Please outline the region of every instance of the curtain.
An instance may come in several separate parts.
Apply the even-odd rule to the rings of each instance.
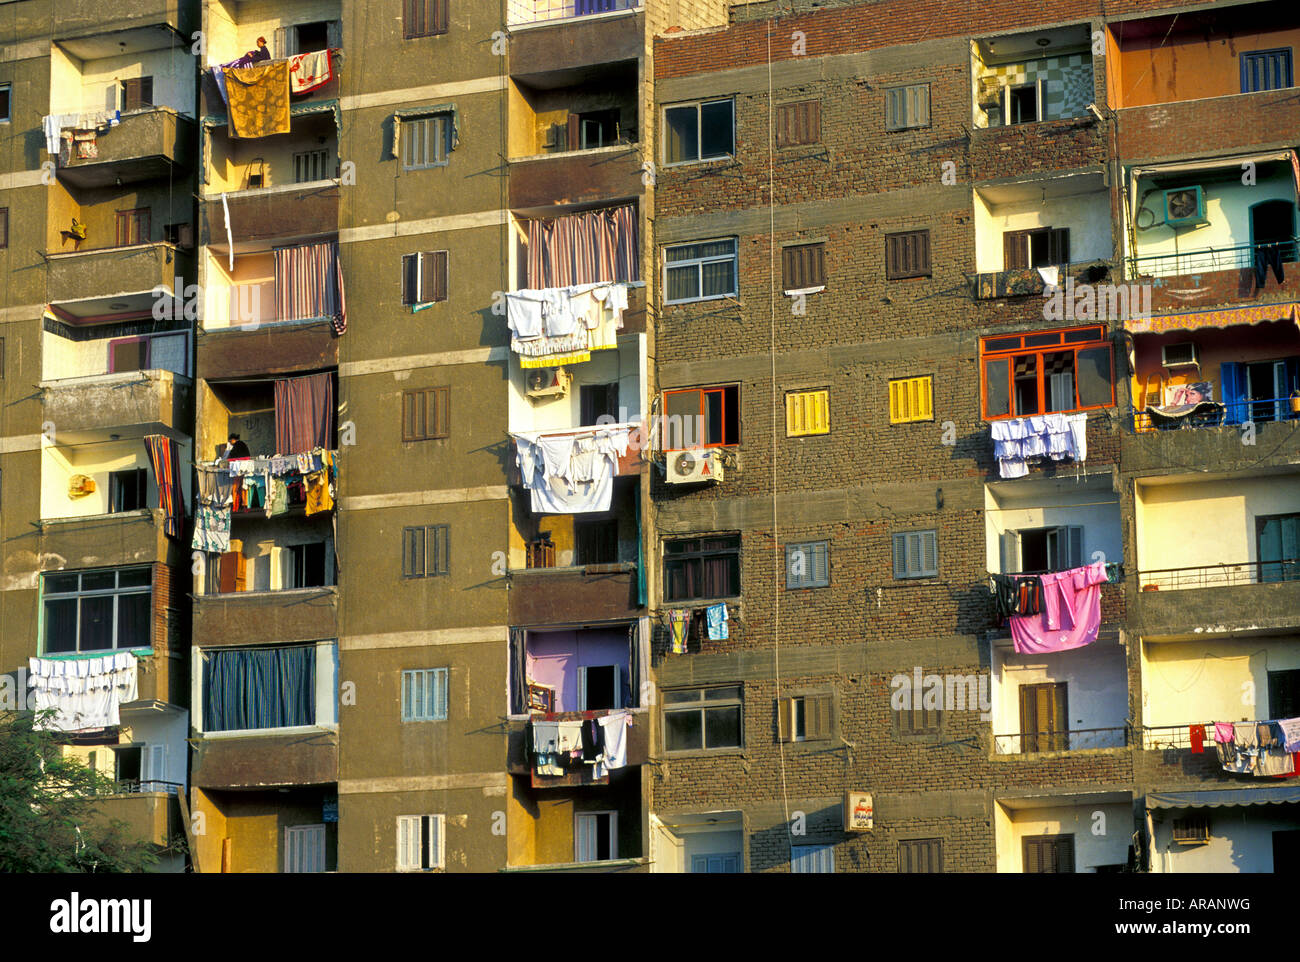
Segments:
[[[315,679],[316,649],[314,645],[263,649],[218,649],[207,652],[204,664],[204,694],[203,717],[205,731],[218,731],[275,728],[315,724]]]
[[[1239,424],[1249,420],[1246,399],[1245,365],[1237,362],[1225,362],[1220,364],[1222,400],[1226,409],[1225,424]]]
[[[546,220],[533,219],[528,222],[528,250],[527,283],[529,288],[552,288],[607,281],[639,281],[639,248],[635,207],[627,206],[589,211]]]
[[[151,461],[159,496],[160,506],[165,513],[164,530],[167,537],[179,540],[184,522],[184,499],[181,484],[177,446],[173,440],[163,435],[150,435],[143,438]]]
[[[331,449],[334,430],[335,408],[333,374],[326,373],[276,380],[274,384],[276,454],[288,455],[311,451],[315,448]]]
[[[513,627],[510,631],[510,713],[515,714],[522,714],[526,712],[526,661],[525,630]]]
[[[330,317],[336,335],[344,334],[347,324],[344,285],[337,241],[274,249],[276,316],[278,320],[291,320]]]

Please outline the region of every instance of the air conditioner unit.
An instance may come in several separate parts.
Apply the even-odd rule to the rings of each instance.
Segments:
[[[526,394],[531,400],[553,399],[567,397],[573,376],[561,367],[555,368],[539,368],[525,370],[526,386]]]
[[[1198,185],[1163,191],[1165,223],[1170,226],[1198,226],[1208,223],[1205,214],[1204,194],[1202,188]]]
[[[1190,366],[1199,367],[1199,354],[1197,344],[1193,342],[1181,342],[1162,346],[1162,365],[1167,368]]]
[[[1173,820],[1172,839],[1174,843],[1190,845],[1208,844],[1210,840],[1208,817],[1203,816],[1194,816],[1185,818]]]
[[[689,450],[667,452],[667,482],[672,483],[693,483],[722,481],[724,472],[719,452],[714,449],[693,449]]]

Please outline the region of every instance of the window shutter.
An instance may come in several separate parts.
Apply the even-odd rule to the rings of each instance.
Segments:
[[[1028,251],[1030,231],[1006,231],[1004,235],[1004,270],[1019,270],[1028,268]]]
[[[1023,869],[1026,874],[1043,873],[1042,861],[1041,842],[1037,839],[1026,838],[1023,843]]]
[[[1066,535],[1067,549],[1066,555],[1068,568],[1077,568],[1083,566],[1083,528],[1079,526],[1068,526],[1065,530]]]
[[[570,113],[567,118],[566,131],[566,148],[571,151],[579,149],[581,145],[580,132],[580,116],[575,113]]]
[[[778,739],[782,742],[789,742],[791,738],[791,721],[793,713],[793,698],[786,697],[778,700],[777,704],[778,712]]]
[[[435,302],[445,301],[448,297],[449,251],[442,250],[431,252],[426,255],[427,273],[428,277],[427,290],[429,295],[428,300]]]
[[[419,254],[407,254],[402,256],[402,305],[412,305],[418,302]]]
[[[894,577],[897,579],[907,576],[906,559],[907,554],[906,547],[906,540],[907,536],[903,534],[893,534]]]
[[[1061,873],[1074,873],[1074,855],[1073,836],[1064,836],[1056,840],[1056,872]]]
[[[829,583],[829,545],[825,543],[818,543],[812,546],[810,562],[810,572],[814,583],[824,585]]]
[[[930,126],[930,88],[927,83],[909,88],[912,92],[913,104],[910,120],[914,126],[925,127]]]
[[[440,668],[433,671],[434,695],[433,718],[444,721],[448,716],[448,668]]]
[[[926,531],[919,534],[921,564],[923,573],[933,573],[937,571],[937,533],[933,531]]]
[[[404,529],[403,558],[403,565],[404,575],[408,577],[423,577],[425,573],[425,531],[423,527],[409,527]]]
[[[1064,265],[1070,263],[1069,228],[1056,228],[1049,231],[1049,264]]]
[[[331,49],[338,49],[342,47],[341,32],[341,22],[337,20],[332,20],[327,22],[327,46]]]
[[[903,125],[904,109],[903,111],[904,91],[903,87],[886,90],[886,130],[893,130],[901,129]]]
[[[806,739],[826,739],[831,737],[832,731],[831,713],[832,709],[832,695],[818,695],[805,698]]]

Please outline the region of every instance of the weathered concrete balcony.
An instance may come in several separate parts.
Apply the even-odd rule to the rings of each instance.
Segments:
[[[200,331],[197,356],[198,375],[200,379],[229,378],[260,374],[281,374],[332,367],[338,364],[339,338],[334,335],[330,320],[323,318],[305,321],[260,322],[253,331],[232,327]]]
[[[1125,162],[1185,158],[1191,149],[1203,156],[1244,150],[1256,145],[1273,145],[1279,140],[1275,132],[1300,128],[1300,102],[1295,95],[1295,87],[1182,101],[1121,108],[1115,112],[1118,152]],[[1195,139],[1189,143],[1188,130],[1196,130]]]
[[[287,244],[295,240],[338,231],[340,187],[338,179],[305,183],[227,192],[226,199],[237,244],[275,241]],[[204,195],[200,236],[202,244],[223,246],[227,243],[222,197],[209,193]]]
[[[1147,637],[1209,637],[1292,628],[1300,621],[1300,560],[1287,560],[1140,571],[1129,585],[1134,590],[1129,599],[1129,631]]]
[[[1300,418],[1277,421],[1253,421],[1253,444],[1242,443],[1247,436],[1244,424],[1221,424],[1223,413],[1221,407],[1202,422],[1193,421],[1182,426],[1156,430],[1147,411],[1135,412],[1135,433],[1123,433],[1121,443],[1121,463],[1124,473],[1133,475],[1168,474],[1176,465],[1195,466],[1195,472],[1257,471],[1265,464],[1283,465],[1294,462],[1300,452]],[[1268,406],[1274,408],[1283,403],[1288,414],[1290,398]],[[1250,407],[1263,402],[1247,402],[1241,407]]]
[[[199,7],[184,0],[64,0],[52,9],[54,23],[51,29],[54,41],[62,41],[76,37],[105,34],[144,28],[167,29],[188,38],[192,31],[198,29]]]
[[[643,152],[638,144],[616,144],[609,146],[514,158],[509,163],[511,208],[530,209],[562,204],[592,204],[637,197],[643,193]]]
[[[242,789],[332,784],[338,781],[338,734],[336,730],[312,729],[230,737],[207,735],[197,740],[190,784],[203,789]]]
[[[508,721],[508,739],[507,772],[516,775],[529,775],[532,769],[531,753],[528,748],[527,722],[518,718]],[[634,709],[632,723],[627,729],[627,767],[645,765],[649,760],[650,735],[648,712]],[[550,715],[551,720],[562,720],[582,721],[587,712],[563,712]],[[608,710],[589,713],[599,717],[609,714]]]
[[[97,157],[80,159],[74,153],[60,155],[57,177],[78,188],[94,188],[167,177],[174,173],[177,179],[184,179],[183,173],[194,164],[195,122],[166,107],[157,108],[125,115],[117,125],[97,135]]]
[[[193,278],[193,256],[171,244],[159,242],[121,247],[84,248],[78,251],[67,250],[48,254],[47,279],[50,305],[56,315],[70,323],[131,316],[150,317],[154,304],[153,290],[160,287],[174,292],[177,277]]]
[[[510,623],[518,625],[540,625],[636,617],[639,610],[637,567],[635,561],[611,564],[562,567],[539,567],[518,569],[510,571],[509,613]]]
[[[99,817],[106,822],[117,820],[127,823],[129,834],[132,838],[160,846],[167,846],[172,838],[182,833],[178,799],[173,793],[164,790],[149,790],[110,795],[96,799],[95,810]],[[161,783],[145,783],[147,787],[156,784],[161,789]]]
[[[274,642],[294,642],[337,637],[337,587],[308,588],[267,591],[243,591],[197,595],[194,599],[193,634],[206,645],[235,645]]]
[[[639,58],[645,45],[645,15],[638,0],[509,0],[507,18],[511,35],[510,72],[515,79],[526,82],[550,73]]]
[[[1107,163],[1107,138],[1104,128],[1089,113],[1081,117],[1059,119],[975,129],[971,131],[970,155],[971,177],[976,184],[1013,175],[1023,175],[1039,171],[1068,170]]]
[[[102,434],[111,431],[129,436],[159,433],[173,429],[187,435],[191,428],[193,404],[193,382],[189,378],[171,371],[155,369],[42,381],[39,385],[43,395],[42,419],[55,423],[57,432],[73,437],[88,433]]]

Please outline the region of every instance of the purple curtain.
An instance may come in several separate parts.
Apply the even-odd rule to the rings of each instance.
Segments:
[[[337,241],[274,249],[276,316],[278,321],[330,317],[336,335],[344,333],[347,325],[344,287]]]
[[[286,455],[308,452],[315,448],[331,449],[334,429],[335,409],[333,375],[328,372],[308,376],[276,380],[274,385],[276,453]]]
[[[627,206],[589,211],[546,220],[529,220],[528,225],[528,255],[527,280],[529,288],[553,288],[605,281],[639,281],[639,248],[635,206]]]

